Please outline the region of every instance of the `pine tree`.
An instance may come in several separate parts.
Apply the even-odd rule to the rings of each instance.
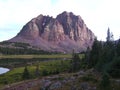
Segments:
[[[90,58],[89,63],[89,68],[94,67],[97,63],[99,58],[100,50],[100,44],[98,40],[96,39],[95,39],[93,44],[92,49],[90,52],[89,60]]]
[[[80,61],[79,54],[74,53],[73,55],[72,62],[72,71],[74,72],[80,69]]]
[[[30,74],[26,65],[25,68],[23,72],[22,79],[25,80],[30,79]]]
[[[102,79],[98,87],[98,90],[112,90],[110,79],[108,74],[107,73],[103,73]]]
[[[110,35],[111,37],[110,30],[108,27],[107,34],[107,39],[106,37],[107,41],[108,43],[111,39]]]
[[[111,30],[108,28],[107,33],[106,41],[109,42],[113,41],[114,40],[113,33],[109,31]]]
[[[112,62],[109,63],[111,64],[108,64],[107,71],[110,75],[111,76],[114,78],[120,78],[120,57],[118,56],[119,57],[115,57]]]
[[[88,46],[87,49],[85,53],[85,58],[84,58],[86,63],[88,63],[90,59],[90,48]]]
[[[42,74],[43,76],[47,76],[48,75],[48,71],[45,69],[43,69]]]
[[[116,43],[116,52],[117,56],[120,56],[120,38]]]
[[[36,65],[35,74],[36,77],[40,76],[39,65]]]

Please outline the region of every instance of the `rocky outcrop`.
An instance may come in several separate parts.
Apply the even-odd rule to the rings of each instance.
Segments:
[[[91,46],[93,42],[95,37],[91,30],[87,28],[87,27],[81,17],[79,16],[74,15],[72,12],[68,13],[69,12],[64,12],[60,14],[55,18],[48,16],[39,15],[38,17],[34,18],[25,25],[22,29],[15,37],[8,41],[17,42],[26,42],[31,44],[32,45],[37,46],[44,50],[52,51],[67,52],[72,52],[73,50],[73,48],[76,52],[80,52],[86,50],[87,47],[91,47]]]
[[[94,81],[98,79],[95,74],[92,74],[95,72],[90,73],[89,71],[89,73],[86,71],[79,71],[85,74],[79,74],[81,73],[77,72],[73,74],[70,74],[69,72],[69,76],[67,72],[65,75],[65,73],[63,74],[53,75],[45,77],[43,77],[40,79],[28,80],[27,82],[27,80],[23,82],[9,85],[5,86],[2,90],[97,90],[97,84],[100,83],[96,81],[96,82]],[[88,80],[88,81],[84,78],[88,78],[88,77],[94,79],[92,80]],[[119,83],[118,84],[119,86]]]

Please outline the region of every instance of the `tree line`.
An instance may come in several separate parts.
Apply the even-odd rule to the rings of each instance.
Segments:
[[[119,78],[120,76],[120,39],[116,41],[114,41],[113,36],[112,32],[111,34],[109,29],[108,27],[106,42],[100,41],[99,42],[96,38],[93,44],[92,49],[89,54],[88,63],[88,68],[94,68],[98,71],[100,72],[104,72],[108,73],[111,77],[115,78]]]
[[[30,48],[22,48],[24,49],[18,48],[14,48],[4,47],[0,47],[0,54],[9,55],[15,55],[13,54],[17,55],[21,54],[19,55],[30,54],[52,54],[50,52],[42,50],[37,50]]]
[[[27,54],[45,54],[58,53],[56,52],[51,52],[38,49],[34,49],[34,47],[27,43],[13,42],[9,42],[3,41],[5,42],[0,42],[0,54],[8,55],[12,55],[13,54],[17,55],[22,54],[20,55]]]
[[[113,34],[111,33],[109,28],[108,27],[106,41],[98,41],[96,37],[93,44],[93,45],[91,49],[88,47],[85,53],[84,52],[85,56],[81,61],[79,65],[82,65],[82,66],[79,67],[82,67],[83,65],[84,70],[85,69],[89,69],[93,68],[93,69],[101,74],[101,78],[99,83],[97,87],[97,90],[113,90],[112,84],[110,78],[114,78],[115,79],[120,78],[120,39],[115,41],[114,42]],[[77,60],[75,60],[75,56],[74,56],[74,62],[77,62]],[[75,68],[77,65],[76,63]]]

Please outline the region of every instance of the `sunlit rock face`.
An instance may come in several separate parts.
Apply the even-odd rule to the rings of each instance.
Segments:
[[[80,16],[77,16],[75,15],[71,12],[64,12],[60,14],[55,18],[48,16],[39,15],[38,17],[34,18],[30,21],[24,26],[23,27],[21,31],[13,38],[8,41],[17,42],[21,42],[30,43],[30,44],[38,47],[44,50],[53,51],[63,52],[67,52],[68,53],[73,51],[73,48],[75,52],[80,52],[85,51],[87,47],[91,47],[93,43],[95,36],[92,32],[86,25]]]

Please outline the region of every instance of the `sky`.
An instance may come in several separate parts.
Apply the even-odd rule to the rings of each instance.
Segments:
[[[120,36],[120,4],[120,0],[0,0],[0,41],[8,40],[9,39],[17,35],[25,24],[33,18],[36,17],[41,14],[46,15],[53,16],[55,19],[56,15],[57,15],[63,12],[63,11],[72,12],[76,15],[80,15],[89,29],[91,29],[94,34],[96,35],[98,40],[106,40],[107,32],[108,27],[109,27],[111,32],[113,33],[114,37],[115,40],[119,38]]]

